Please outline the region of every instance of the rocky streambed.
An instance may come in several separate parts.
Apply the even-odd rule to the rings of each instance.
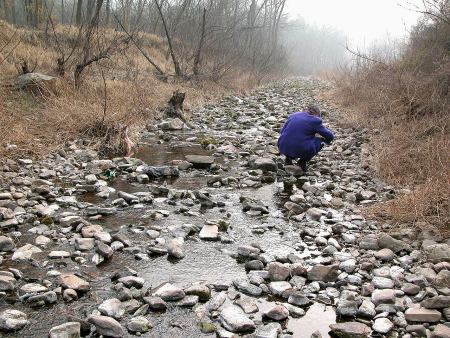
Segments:
[[[28,159],[2,160],[0,176],[3,183],[0,192],[0,331],[4,337],[196,337],[329,337],[450,337],[450,250],[448,241],[429,231],[411,227],[401,228],[365,219],[361,210],[365,205],[393,198],[399,191],[374,178],[366,164],[367,143],[365,130],[344,129],[337,124],[340,113],[319,102],[326,114],[325,121],[337,134],[336,141],[322,151],[305,174],[297,166],[286,166],[277,153],[276,142],[279,130],[288,114],[314,101],[314,94],[325,85],[314,80],[299,79],[282,82],[259,90],[247,97],[227,97],[217,104],[205,106],[193,114],[194,129],[185,129],[179,120],[165,120],[142,133],[142,145],[133,158],[102,159],[79,140],[38,162]]]

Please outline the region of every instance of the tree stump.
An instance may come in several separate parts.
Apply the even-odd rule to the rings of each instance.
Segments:
[[[173,94],[169,101],[168,100],[168,105],[165,111],[165,117],[168,118],[178,118],[183,121],[187,126],[192,127],[191,126],[187,121],[183,113],[183,106],[186,95],[187,94],[178,90],[174,92],[173,93]]]

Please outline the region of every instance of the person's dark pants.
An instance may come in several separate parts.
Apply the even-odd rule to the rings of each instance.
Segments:
[[[305,173],[307,170],[307,164],[312,158],[318,154],[323,147],[324,145],[324,139],[319,137],[315,137],[316,149],[319,149],[313,155],[308,157],[309,158],[301,158],[297,161],[297,165],[301,167],[301,168]],[[295,159],[288,156],[286,156],[285,164],[288,165],[292,165]]]

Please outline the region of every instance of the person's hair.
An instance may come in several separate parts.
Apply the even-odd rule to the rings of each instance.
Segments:
[[[315,105],[309,105],[308,107],[307,105],[307,110],[314,115],[321,116],[321,113],[319,107]]]

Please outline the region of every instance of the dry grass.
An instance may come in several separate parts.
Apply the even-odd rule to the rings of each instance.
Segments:
[[[450,104],[449,84],[450,72],[449,54],[445,51],[447,45],[443,43],[440,51],[436,49],[436,35],[448,36],[450,29],[447,25],[435,25],[432,36],[428,27],[419,26],[414,33],[409,47],[401,58],[378,64],[362,60],[353,70],[346,71],[335,77],[337,88],[332,95],[336,102],[351,113],[343,117],[344,123],[366,128],[371,135],[372,162],[380,177],[392,184],[409,187],[411,192],[391,201],[376,206],[369,211],[374,215],[381,216],[400,223],[427,225],[437,227],[446,234],[450,234],[450,204],[449,200],[450,182],[450,120],[449,116]],[[427,48],[431,43],[434,48]]]
[[[58,79],[56,93],[44,96],[35,96],[8,87],[0,86],[0,157],[16,157],[43,155],[64,145],[67,141],[78,137],[98,123],[104,119],[106,125],[112,127],[119,124],[128,125],[131,131],[137,131],[158,117],[161,108],[165,106],[173,91],[179,89],[187,93],[186,110],[192,109],[207,102],[217,99],[225,93],[248,90],[252,84],[251,78],[247,73],[231,72],[220,84],[206,80],[199,82],[163,82],[157,79],[151,66],[135,47],[131,46],[126,52],[116,54],[110,58],[94,64],[85,71],[82,86],[75,90],[73,83],[73,69],[79,57],[75,52],[67,67],[66,76]],[[51,31],[47,36],[42,32],[18,29],[0,21],[0,49],[14,36],[11,42],[0,54],[0,84],[10,83],[17,76],[20,63],[24,60],[37,72],[56,76],[56,60],[60,54]],[[144,35],[143,40],[146,51],[165,71],[171,72],[171,62],[166,57],[166,46],[158,36]],[[77,28],[57,27],[56,32],[61,48],[68,54],[78,34]],[[103,32],[102,42],[112,39],[115,33],[111,30]],[[105,77],[107,103],[104,115],[104,104],[105,92],[102,71]],[[10,52],[17,43],[16,49]],[[7,147],[13,144],[17,147]]]

